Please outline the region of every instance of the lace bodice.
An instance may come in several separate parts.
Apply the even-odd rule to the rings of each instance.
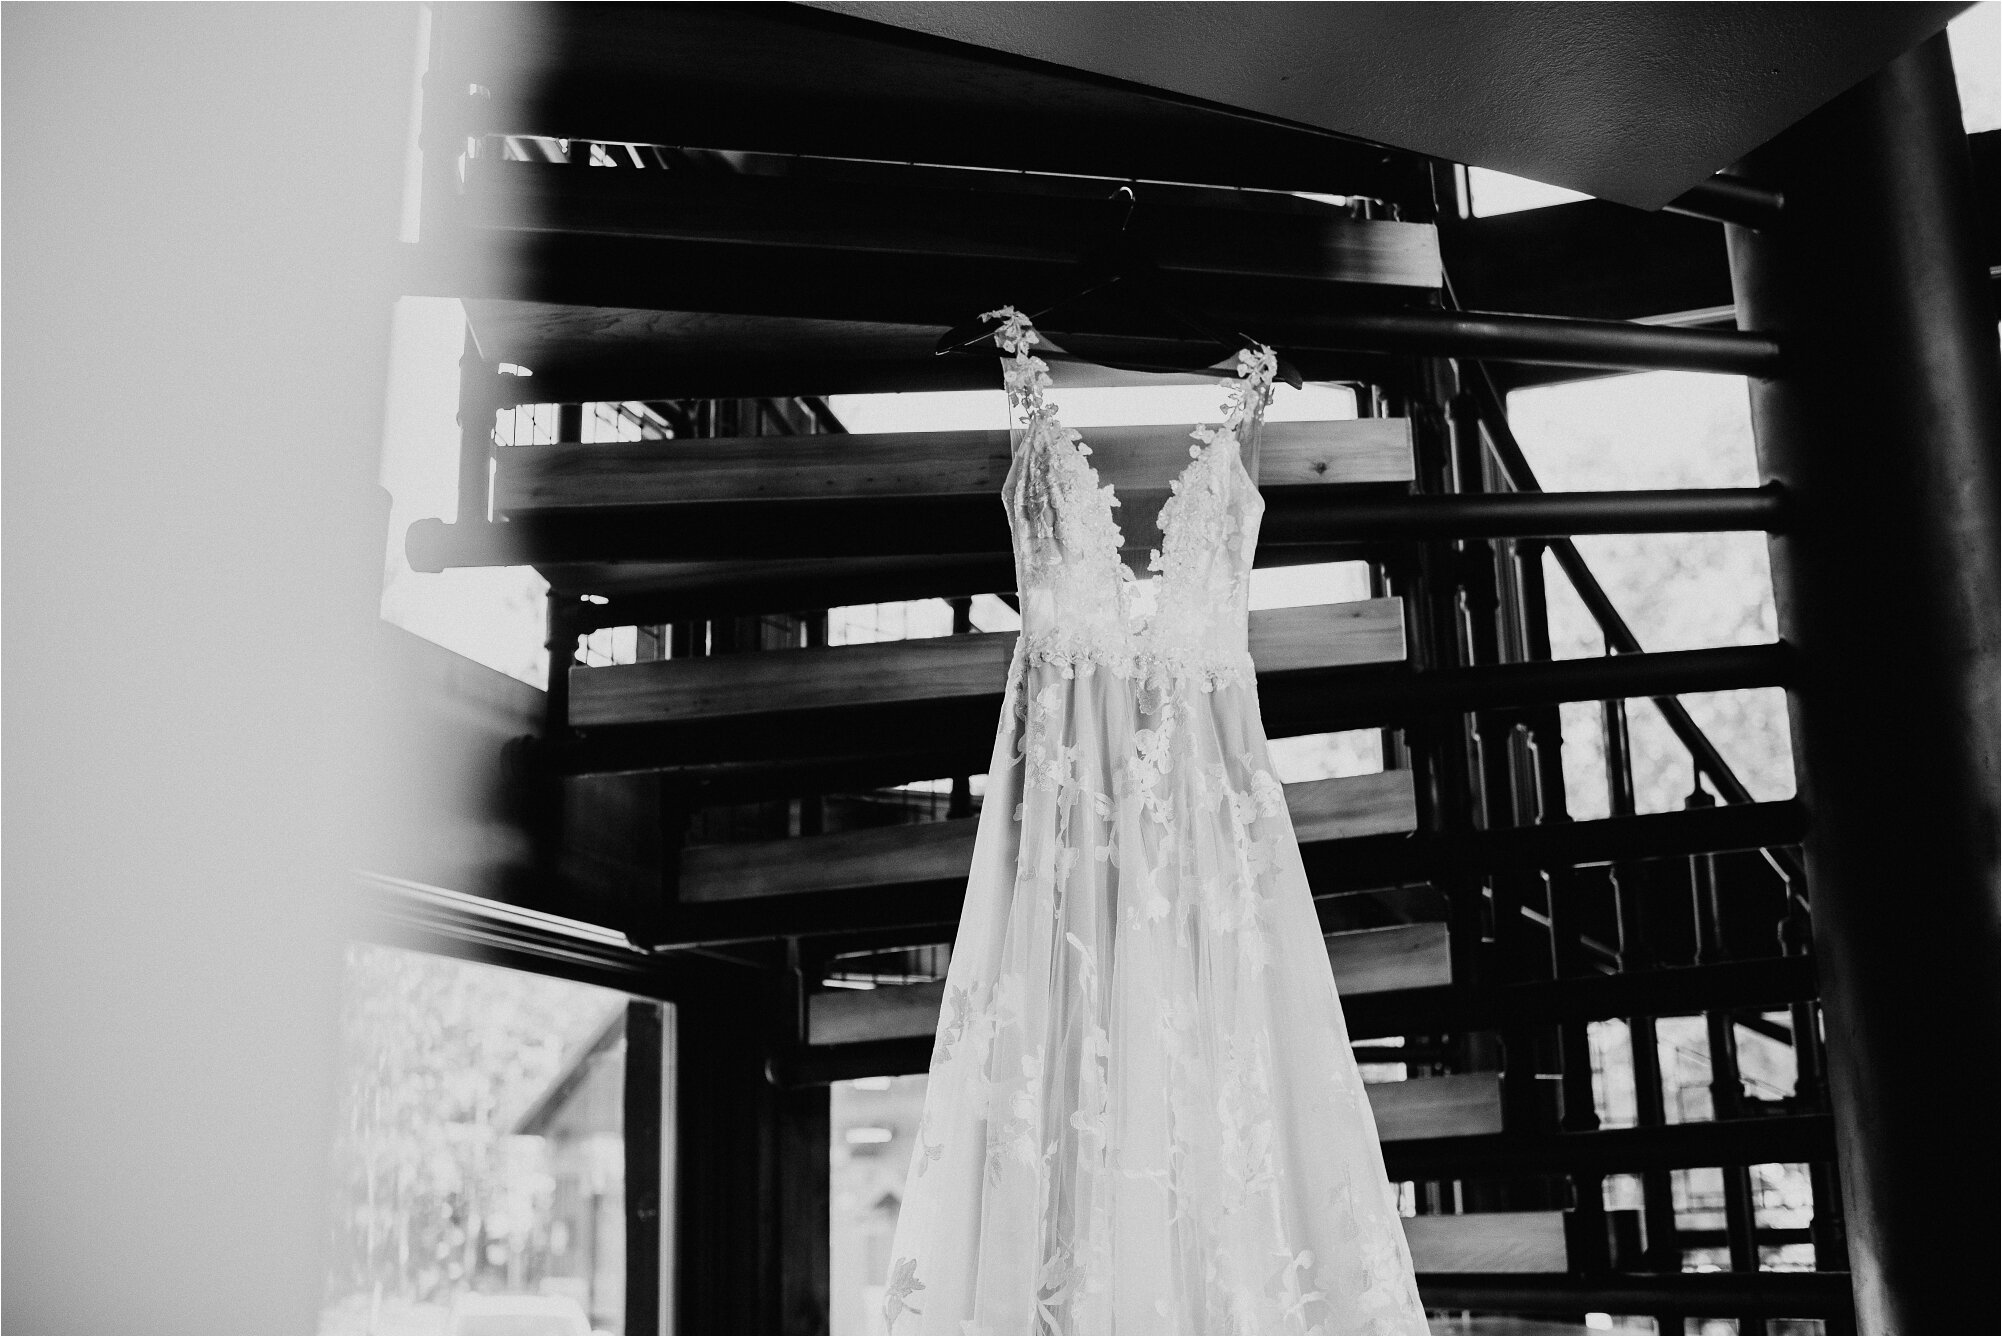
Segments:
[[[1243,682],[1251,669],[1247,646],[1248,580],[1264,503],[1242,461],[1242,448],[1258,427],[1272,391],[1277,356],[1267,347],[1242,351],[1219,426],[1195,429],[1190,456],[1159,515],[1162,545],[1150,557],[1151,579],[1137,579],[1119,555],[1125,537],[1114,511],[1121,504],[1111,484],[1101,485],[1082,435],[1063,426],[1045,394],[1050,385],[1047,365],[1030,351],[1041,340],[1028,318],[1010,307],[988,314],[1001,322],[995,340],[1006,354],[1005,386],[1018,420],[1012,465],[1003,490],[1013,533],[1023,628],[1023,656],[1030,662],[1102,666],[1124,675],[1194,679],[1206,690],[1219,681]]]

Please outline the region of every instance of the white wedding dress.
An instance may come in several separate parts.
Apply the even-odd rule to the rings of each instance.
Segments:
[[[893,1246],[883,1312],[893,1333],[1425,1333],[1424,1313],[1280,784],[1273,776],[1247,646],[1248,579],[1263,503],[1240,458],[1270,398],[1275,362],[1270,350],[1243,353],[1221,429],[1202,429],[1161,515],[1155,580],[1135,580],[1121,559],[1113,488],[1100,486],[1085,443],[1058,422],[1030,322],[1006,308],[996,340],[1008,354],[1006,389],[1021,422],[1004,496],[1013,529],[1022,617],[934,1050],[927,1098]]]

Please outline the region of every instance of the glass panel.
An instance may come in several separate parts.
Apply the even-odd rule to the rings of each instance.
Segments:
[[[457,515],[460,432],[456,424],[467,318],[457,298],[403,297],[395,304],[380,478],[391,499],[380,610],[383,619],[436,644],[540,688],[547,682],[546,581],[533,567],[456,568],[440,573],[413,572],[404,545],[408,526],[416,520]],[[494,439],[503,446],[555,440],[557,406],[540,404],[497,413]]]
[[[627,997],[612,990],[394,948],[357,944],[348,951],[343,1009],[345,1055],[334,1157],[327,1284],[320,1331],[341,1334],[548,1333],[623,1332],[625,1282],[623,1101]]]
[[[925,1095],[927,1075],[868,1078],[834,1084],[831,1091],[830,1294],[830,1334],[883,1334],[882,1298],[889,1265],[889,1252]]]

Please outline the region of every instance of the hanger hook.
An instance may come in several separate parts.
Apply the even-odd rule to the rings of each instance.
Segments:
[[[1137,194],[1130,185],[1121,184],[1108,199],[1113,201],[1124,200],[1124,208],[1116,236],[1123,238],[1129,227],[1137,205]]]

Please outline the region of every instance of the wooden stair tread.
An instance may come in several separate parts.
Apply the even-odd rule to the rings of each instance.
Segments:
[[[1000,695],[1017,634],[1010,632],[927,638],[868,645],[775,651],[571,669],[569,719],[574,728],[595,728],[794,711]],[[1249,628],[1250,651],[1259,673],[1401,662],[1405,656],[1402,603],[1394,597],[1252,613]]]
[[[1405,1218],[1403,1222],[1415,1272],[1423,1273],[1564,1273],[1569,1267],[1564,1211],[1498,1211]]]
[[[965,878],[969,868],[979,818],[964,818],[786,839],[690,847],[682,852],[679,892],[681,901],[700,903],[903,883]]]
[[[1482,1136],[1503,1131],[1500,1073],[1476,1072],[1368,1084],[1367,1089],[1380,1140],[1387,1142],[1443,1137]]]
[[[1327,941],[1333,970],[1343,996],[1443,987],[1453,982],[1448,927],[1441,922],[1422,922],[1381,927],[1329,935]]]
[[[1011,463],[1010,432],[1005,430],[889,433],[512,446],[497,452],[494,506],[503,515],[570,509],[671,506],[723,502],[998,494]],[[1405,482],[1412,480],[1410,425],[1403,419],[1362,419],[1345,421],[1272,423],[1264,429],[1258,451],[1262,488]],[[1160,487],[1164,444],[1187,438],[1188,427],[1098,427],[1087,434],[1101,483],[1113,485],[1122,496]]]
[[[551,300],[564,294],[483,296],[466,285],[457,285],[483,352],[489,359],[533,369],[533,377],[500,376],[503,403],[560,403],[1001,389],[999,359],[935,356],[936,342],[964,313],[896,323],[871,316],[847,319],[749,312],[705,311],[693,306],[638,308],[629,294],[592,294],[588,300]],[[1309,353],[1300,367],[1313,380],[1345,380],[1383,370],[1384,358],[1368,354]]]
[[[831,989],[808,997],[808,1042],[814,1045],[851,1044],[925,1036],[934,1033],[945,987],[942,980],[928,983],[884,986],[867,990]],[[1450,983],[1450,960],[1444,952],[1444,924],[1435,938],[1441,949],[1432,957],[1411,953],[1404,942],[1379,936],[1386,930],[1365,930],[1326,936],[1338,991],[1344,995],[1428,987],[1444,967]],[[1454,1107],[1471,1111],[1479,1106],[1479,1095],[1468,1085],[1439,1089]],[[1387,1107],[1398,1106],[1397,1117],[1418,1122],[1418,1115],[1407,1113],[1416,1097],[1406,1093],[1383,1097]],[[1372,963],[1369,956],[1375,951],[1387,952],[1387,960]]]
[[[1410,770],[1387,770],[1373,774],[1291,783],[1284,788],[1296,840],[1302,844],[1382,834],[1398,834],[1417,828],[1415,777]]]
[[[681,901],[697,903],[965,878],[970,865],[979,818],[971,818],[859,830],[809,837],[691,847],[683,851],[679,887]],[[1287,785],[1285,792],[1297,839],[1303,843],[1413,830],[1417,822],[1411,771],[1391,771]]]
[[[574,173],[569,166],[481,157],[467,161],[463,192],[455,202],[458,221],[471,228],[685,245],[726,245],[734,251],[959,261],[1063,265],[1075,257],[1076,238],[1101,223],[1105,203],[1095,195],[1019,190],[1009,178],[975,173],[898,172],[851,180],[741,173],[710,174],[621,169]],[[1180,191],[1149,201],[1150,258],[1166,273],[1224,274],[1425,291],[1440,287],[1441,265],[1437,230],[1431,224],[1355,218],[1325,203]]]

